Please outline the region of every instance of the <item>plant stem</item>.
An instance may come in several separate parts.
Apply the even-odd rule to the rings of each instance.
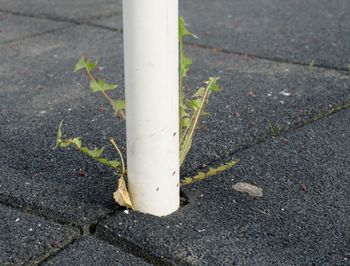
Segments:
[[[124,161],[123,156],[119,148],[113,138],[111,138],[110,141],[117,151],[120,157],[121,161],[122,170],[122,174],[124,175],[126,174],[126,170]]]
[[[202,97],[200,105],[197,110],[193,113],[191,117],[189,126],[186,129],[182,137],[180,144],[180,164],[181,166],[192,144],[192,140],[202,113],[204,111],[206,103],[207,103],[211,90],[212,82],[216,82],[214,81],[209,81]]]
[[[115,108],[115,105],[113,101],[109,95],[105,91],[101,91],[102,95],[106,98],[113,108]],[[91,72],[86,69],[85,70],[90,80],[94,80],[92,81],[97,82],[96,78],[95,78]],[[126,117],[123,111],[118,109],[118,113],[119,111],[121,115],[124,120],[126,120]]]
[[[180,66],[179,85],[179,138],[181,139],[183,135],[183,130],[182,121],[183,117],[182,117],[184,102],[183,83],[183,71],[181,65],[182,67],[183,55],[184,51],[183,50],[183,41],[180,37],[179,43],[180,57]]]

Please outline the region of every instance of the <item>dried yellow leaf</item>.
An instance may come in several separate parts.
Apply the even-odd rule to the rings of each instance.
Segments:
[[[127,189],[125,180],[123,176],[121,176],[118,181],[118,187],[116,191],[114,192],[113,197],[114,199],[119,205],[124,207],[133,209],[133,206]]]

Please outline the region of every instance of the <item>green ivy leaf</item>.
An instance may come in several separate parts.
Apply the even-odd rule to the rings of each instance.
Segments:
[[[98,92],[103,91],[116,89],[119,86],[115,84],[111,84],[107,83],[103,80],[99,80],[96,82],[95,80],[91,80],[90,83],[90,88],[91,88],[93,92]]]

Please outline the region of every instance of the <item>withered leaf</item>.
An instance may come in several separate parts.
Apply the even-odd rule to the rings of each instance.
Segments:
[[[133,206],[127,189],[125,180],[123,176],[120,176],[119,180],[118,181],[118,187],[116,191],[114,192],[113,197],[114,199],[119,205],[124,207],[133,209]]]

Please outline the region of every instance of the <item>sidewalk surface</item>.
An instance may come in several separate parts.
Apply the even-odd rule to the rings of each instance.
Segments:
[[[179,265],[350,265],[350,4],[349,0],[183,0],[180,9],[190,28],[199,38],[186,40],[186,50],[194,62],[186,87],[194,89],[210,76],[219,76],[224,91],[213,96],[207,109],[212,115],[205,118],[182,171],[184,177],[203,169],[203,164],[216,166],[231,160],[240,159],[239,165],[224,173],[184,188],[189,202],[177,212],[165,219],[123,210],[114,203],[112,194],[116,187],[116,176],[108,169],[71,150],[54,149],[58,124],[64,119],[63,132],[69,136],[81,136],[90,147],[103,147],[113,135],[124,147],[125,143],[124,124],[114,119],[105,101],[89,91],[85,77],[71,71],[81,55],[100,59],[102,77],[123,87],[122,0],[0,0],[0,265],[141,265],[154,264]],[[240,181],[253,183],[263,189],[263,197],[257,199],[233,190],[232,185]],[[121,89],[112,93],[116,97],[124,97]]]

